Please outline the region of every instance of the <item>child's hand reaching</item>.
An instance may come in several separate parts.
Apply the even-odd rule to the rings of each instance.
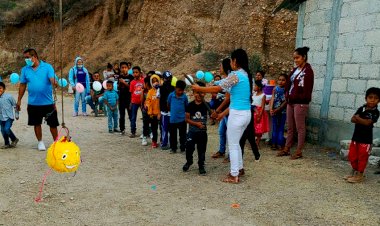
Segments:
[[[200,129],[206,128],[205,127],[205,126],[202,122],[198,122],[196,123],[197,125],[196,126]]]

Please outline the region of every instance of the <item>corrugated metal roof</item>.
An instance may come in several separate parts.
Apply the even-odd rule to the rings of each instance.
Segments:
[[[296,11],[298,11],[299,7],[300,4],[306,1],[307,0],[283,0],[282,3],[281,3],[277,6],[273,12],[274,15],[276,13],[282,9],[286,9]]]

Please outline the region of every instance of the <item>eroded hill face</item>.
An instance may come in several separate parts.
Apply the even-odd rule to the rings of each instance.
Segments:
[[[242,47],[247,50],[250,56],[258,54],[264,67],[272,75],[283,70],[287,71],[292,65],[292,53],[295,46],[296,16],[294,12],[283,11],[272,17],[271,12],[278,2],[271,0],[246,1],[216,0],[211,1],[199,0],[169,1],[159,0],[103,0],[99,5],[80,16],[76,16],[74,9],[65,14],[65,22],[62,53],[64,69],[66,73],[77,55],[83,56],[87,67],[92,71],[104,68],[107,63],[128,60],[140,65],[146,70],[156,69],[161,70],[172,69],[177,73],[191,73],[200,69],[217,69],[221,58],[228,55],[233,49]],[[58,21],[48,15],[25,21],[18,25],[8,25],[1,30],[0,41],[0,67],[12,69],[24,65],[21,56],[22,49],[28,46],[34,46],[39,52],[41,57],[54,64],[59,68],[60,47],[58,33]],[[54,39],[56,54],[54,58]]]

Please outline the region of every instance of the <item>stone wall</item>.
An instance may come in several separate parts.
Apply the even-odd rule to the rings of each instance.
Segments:
[[[365,91],[371,87],[380,87],[380,0],[307,0],[299,9],[299,22],[297,38],[297,46],[307,46],[311,48],[309,60],[314,69],[315,75],[315,80],[312,103],[310,107],[309,118],[309,137],[315,140],[339,144],[338,141],[342,139],[350,139],[353,131],[353,125],[349,122],[357,108],[365,103]],[[374,126],[375,137],[380,137],[380,121]]]

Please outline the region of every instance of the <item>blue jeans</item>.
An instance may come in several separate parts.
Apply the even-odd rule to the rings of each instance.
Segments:
[[[97,101],[94,102],[92,99],[93,98],[89,95],[85,97],[86,103],[90,106],[93,111],[98,103],[99,108],[103,108],[104,101],[102,100],[104,99],[103,96],[99,97]]]
[[[16,136],[14,134],[11,129],[13,121],[13,119],[9,119],[6,121],[1,121],[1,132],[4,139],[5,146],[10,144],[9,138],[12,140],[10,141],[14,141],[16,140]]]
[[[132,102],[131,107],[131,118],[130,122],[131,126],[131,132],[132,134],[136,134],[136,123],[138,111],[139,107],[140,109],[140,104],[133,104]]]
[[[272,144],[274,145],[278,145],[283,146],[285,143],[284,134],[284,130],[286,118],[286,114],[280,114],[272,116]]]
[[[82,108],[82,113],[86,113],[86,94],[85,92],[79,93],[80,92],[75,92],[74,110],[75,113],[78,113],[79,109],[79,103],[81,100]]]
[[[114,130],[118,128],[118,110],[117,108],[112,111],[107,105],[108,124],[109,131],[110,130]]]
[[[218,128],[219,134],[219,153],[224,154],[226,149],[226,145],[227,139],[226,134],[227,136],[227,128],[228,116],[226,116],[220,121],[219,126],[219,130]]]
[[[170,116],[166,115],[161,115],[161,147],[165,147],[168,146],[169,138],[169,132]]]

